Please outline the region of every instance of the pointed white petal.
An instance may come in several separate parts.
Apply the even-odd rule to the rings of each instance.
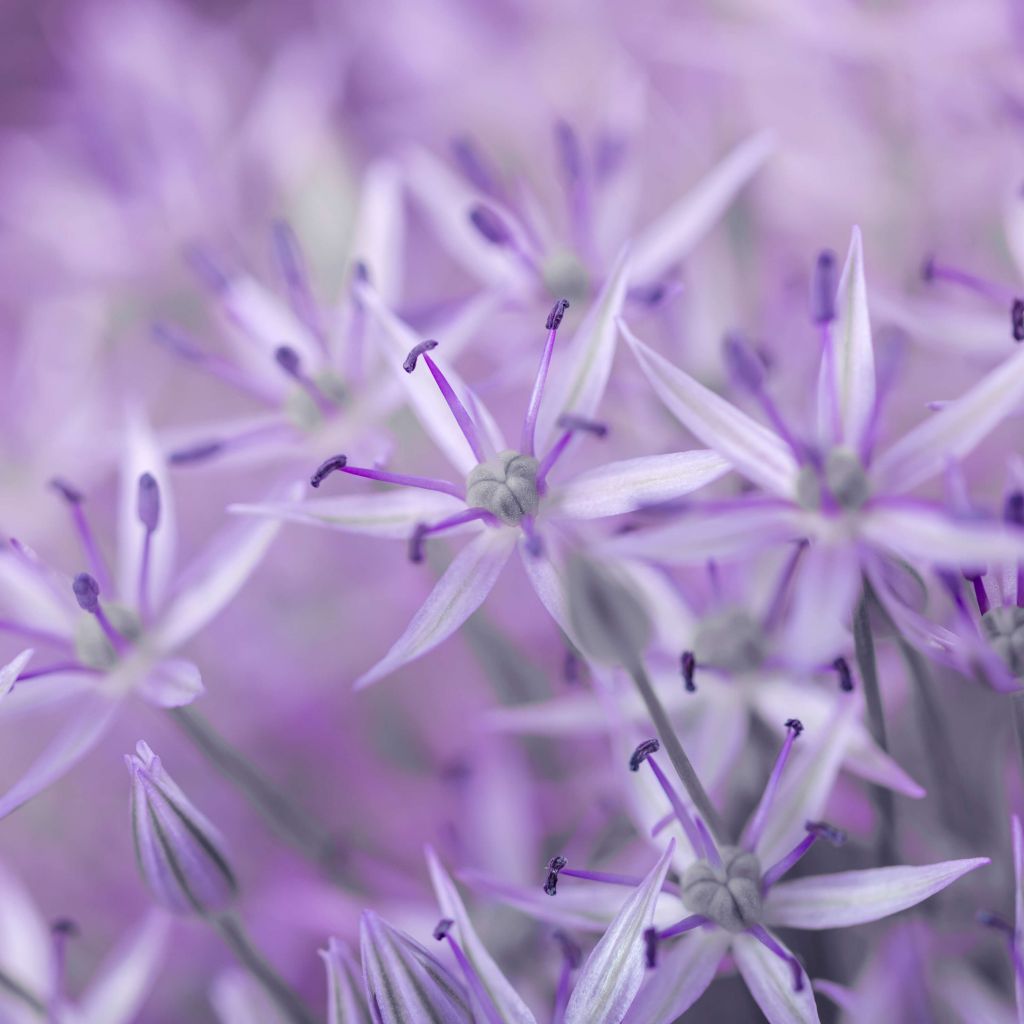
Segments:
[[[854,925],[880,919],[913,906],[945,888],[963,875],[990,862],[987,857],[937,863],[920,867],[903,865],[867,870],[842,872],[831,875],[815,876],[780,882],[769,891],[765,902],[765,918],[770,924],[816,930]]]
[[[643,932],[652,922],[656,903],[670,863],[675,843],[670,842],[664,853],[641,885],[627,899],[613,922],[589,955],[580,972],[566,1010],[565,1024],[620,1024],[642,983],[645,971]]]
[[[861,232],[855,226],[846,262],[837,291],[837,317],[832,336],[832,361],[823,360],[819,389],[819,432],[823,438],[841,442],[859,451],[863,445],[874,414],[876,384],[873,347],[864,272]],[[833,400],[837,402],[841,436],[833,439],[830,422]],[[831,367],[833,372],[829,381],[827,372]]]
[[[167,914],[155,912],[147,916],[141,923],[110,956],[97,973],[80,1003],[81,1024],[129,1024],[136,1020],[162,965],[170,923]]]
[[[544,549],[540,556],[531,553],[525,545],[520,545],[521,560],[528,578],[542,603],[557,625],[579,649],[580,643],[574,632],[566,599],[566,584],[564,558],[560,539],[554,530],[546,530],[544,536]]]
[[[443,917],[455,921],[456,936],[468,960],[504,1024],[536,1024],[535,1018],[493,959],[476,932],[456,887],[432,849],[428,848],[426,854],[432,885]],[[471,990],[475,1011],[479,1020],[488,1020],[487,1011],[483,1008]]]
[[[327,971],[328,987],[328,1024],[373,1024],[364,993],[362,973],[347,947],[333,937],[329,941],[327,949],[319,951]]]
[[[282,526],[281,520],[252,519],[228,526],[217,535],[206,549],[180,576],[170,603],[154,630],[154,643],[160,651],[172,651],[205,627],[236,595],[259,565]]]
[[[692,492],[718,479],[731,470],[731,465],[717,453],[707,450],[694,450],[638,458],[609,463],[579,475],[554,491],[545,503],[551,514],[580,519],[588,519],[617,515],[672,500]]]
[[[364,975],[378,1024],[410,1024],[414,1021],[429,1021],[433,1024],[473,1024],[473,1016],[463,986],[428,950],[409,936],[389,925],[373,912],[364,911],[361,923],[361,949]]]
[[[115,575],[118,589],[116,599],[133,607],[137,607],[139,578],[145,529],[138,516],[138,484],[141,474],[149,473],[156,479],[160,493],[160,519],[151,541],[149,577],[151,607],[159,608],[172,578],[177,542],[176,518],[171,480],[160,445],[141,412],[133,410],[128,416],[125,428],[119,486],[118,551],[118,570]],[[115,599],[115,595],[102,595],[106,600]]]
[[[780,438],[724,399],[666,360],[638,339],[620,318],[619,325],[654,390],[668,410],[702,442],[727,459],[739,472],[775,495],[788,499],[793,498],[798,470],[793,454]]]
[[[849,632],[853,609],[861,589],[861,572],[859,555],[855,547],[849,544],[814,543],[804,552],[801,558],[793,591],[792,606],[786,619],[781,645],[787,659],[802,668],[813,668],[830,662],[848,646]]]
[[[761,167],[775,146],[769,133],[761,132],[742,142],[676,203],[640,234],[635,244],[631,280],[643,283],[655,280],[683,258],[723,215],[738,193]]]
[[[457,555],[414,616],[406,630],[381,661],[356,681],[355,688],[366,687],[430,651],[454,633],[483,602],[495,584],[515,545],[518,531],[506,528],[487,530],[472,541]]]
[[[924,503],[906,500],[876,501],[862,515],[860,529],[862,536],[880,547],[891,551],[915,564],[937,565],[956,569],[967,566],[983,568],[995,563],[1013,563],[1024,560],[1024,530],[1000,521],[983,521],[958,519],[938,508]]]
[[[877,459],[871,470],[871,475],[881,489],[905,491],[943,471],[950,459],[961,459],[974,449],[1001,421],[1024,405],[1024,350],[1018,350],[968,391],[909,432]]]
[[[63,776],[94,747],[108,727],[120,704],[101,694],[86,694],[77,704],[69,721],[18,780],[0,798],[0,819],[9,814]]]
[[[33,649],[29,648],[20,653],[11,661],[0,668],[0,700],[8,694],[18,677],[30,660],[34,653]]]
[[[48,992],[52,982],[53,963],[52,958],[53,945],[49,926],[24,883],[7,868],[0,863],[0,962],[7,973],[34,994],[41,996]]]
[[[306,501],[230,505],[229,512],[339,530],[346,532],[393,539],[408,540],[417,524],[435,522],[465,510],[465,503],[451,495],[440,492],[397,487],[386,492],[311,499]],[[466,529],[479,528],[479,524],[466,524]]]
[[[752,995],[770,1024],[818,1024],[819,1018],[810,981],[804,973],[804,985],[800,992],[794,991],[794,980],[790,966],[751,935],[741,934],[735,937],[732,947],[737,966]],[[787,948],[776,938],[782,948]]]
[[[663,943],[659,949],[657,966],[648,972],[644,984],[626,1016],[624,1024],[672,1024],[697,1001],[714,979],[718,967],[729,949],[731,936],[719,927],[700,928],[670,943]]]
[[[665,526],[638,530],[619,535],[601,543],[600,548],[609,554],[621,557],[647,559],[666,565],[685,565],[702,564],[711,559],[728,559],[764,546],[775,545],[802,537],[806,531],[790,505],[771,499],[737,503],[731,508],[702,509],[699,505],[681,511],[677,519]]]
[[[165,659],[157,662],[139,683],[137,692],[146,700],[159,707],[172,708],[187,706],[205,691],[200,671],[196,663],[183,659]]]
[[[400,169],[393,160],[377,160],[368,167],[363,178],[358,210],[350,244],[351,257],[367,266],[370,280],[387,304],[394,304],[400,298],[402,285],[402,260],[405,223]]]
[[[557,419],[563,414],[570,413],[589,419],[595,418],[610,377],[616,347],[617,319],[621,313],[625,297],[631,263],[628,253],[622,252],[619,256],[604,286],[564,351],[556,352],[538,418],[537,429],[538,452],[544,453],[557,435]]]

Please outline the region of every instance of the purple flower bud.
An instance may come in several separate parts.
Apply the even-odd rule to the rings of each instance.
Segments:
[[[100,588],[95,578],[87,573],[79,573],[74,579],[72,586],[75,596],[80,608],[86,612],[95,613],[99,610],[99,600]]]
[[[174,913],[195,913],[205,916],[216,915],[226,910],[235,899],[237,888],[235,877],[221,850],[221,839],[216,829],[196,808],[164,770],[160,761],[146,743],[139,741],[136,753],[124,758],[132,779],[131,820],[138,865],[144,880],[159,904]]]
[[[154,476],[147,472],[141,475],[138,482],[137,513],[140,520],[148,532],[154,532],[159,524],[160,514],[160,495],[159,486]]]
[[[491,207],[484,204],[477,204],[470,210],[469,219],[480,234],[490,243],[497,246],[506,246],[512,241],[512,234],[504,219]]]
[[[836,316],[835,300],[836,290],[836,258],[832,252],[826,250],[819,254],[812,278],[810,304],[812,321],[816,324],[826,324],[832,322]]]

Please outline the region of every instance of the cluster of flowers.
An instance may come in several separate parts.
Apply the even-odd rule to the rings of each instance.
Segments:
[[[120,464],[116,544],[98,524],[102,503],[76,474],[47,475],[52,502],[66,512],[80,560],[65,575],[17,535],[0,539],[0,633],[12,649],[0,659],[0,728],[13,729],[5,759],[18,773],[0,792],[0,820],[40,799],[137,721],[171,720],[204,766],[231,784],[320,878],[313,901],[345,894],[343,931],[360,947],[332,937],[323,950],[328,1024],[673,1024],[707,993],[741,982],[771,1024],[816,1023],[821,1005],[849,1020],[931,1020],[926,1000],[942,1000],[953,1021],[1024,1021],[1024,829],[1010,809],[1021,783],[1000,744],[975,825],[934,677],[957,676],[1024,731],[1024,468],[998,438],[1024,405],[1024,303],[1011,288],[932,259],[924,269],[929,288],[973,292],[983,310],[867,289],[862,232],[854,226],[846,255],[806,253],[810,298],[793,333],[814,357],[809,376],[753,334],[733,332],[709,344],[723,372],[712,387],[706,352],[671,327],[692,251],[730,217],[777,148],[767,131],[743,140],[649,223],[623,218],[623,186],[639,179],[626,138],[609,129],[590,148],[568,122],[556,123],[557,209],[460,137],[446,159],[422,147],[364,168],[339,295],[323,303],[296,230],[282,219],[269,227],[278,288],[232,266],[214,246],[189,246],[187,263],[206,294],[202,327],[146,308],[161,365],[186,369],[242,413],[155,429],[137,396],[116,426]],[[467,723],[487,747],[529,755],[530,768],[501,766],[489,814],[476,814],[497,847],[520,825],[522,787],[563,787],[586,808],[532,839],[536,878],[507,877],[441,833],[418,836],[437,905],[406,893],[412,868],[312,816],[269,763],[232,745],[198,710],[206,693],[202,637],[219,638],[213,621],[263,579],[275,593],[272,547],[285,531],[325,559],[336,549],[397,540],[391,563],[435,581],[396,640],[353,681],[358,692],[401,674],[408,707],[430,705],[422,667],[460,637],[519,690]],[[75,996],[67,968],[71,920],[48,925],[15,875],[0,870],[0,1018],[18,1023],[125,1024],[138,1019],[168,957],[173,918],[195,918],[219,936],[244,970],[220,975],[211,1002],[222,1024],[315,1024],[301,964],[281,974],[244,924],[235,861],[204,796],[175,782],[147,741],[126,757],[137,868],[157,905]],[[914,380],[926,407],[914,421],[901,359],[908,338],[928,334],[953,347],[974,330],[994,339],[985,372],[950,398]],[[564,660],[563,678],[536,691],[519,685],[528,659],[498,585],[518,562],[549,646]],[[932,899],[934,929],[909,916],[861,971],[793,931],[828,932],[886,919]],[[403,268],[411,251],[458,266],[474,288],[421,305],[409,299]],[[924,722],[929,795],[893,753],[891,712],[912,702]],[[205,499],[197,479],[230,496],[198,554],[181,567],[177,547]],[[985,447],[1007,481],[997,513],[975,501],[973,463]],[[978,868],[1015,888],[1013,924],[969,884],[941,892]],[[995,933],[1010,949],[994,969],[1015,980],[1008,999],[966,957]],[[377,640],[342,629],[339,639],[359,659]],[[512,442],[499,426],[508,394],[520,403]],[[299,908],[308,883],[291,878],[279,888]],[[252,471],[273,483],[255,498],[241,480]],[[596,738],[578,775],[561,763]],[[336,545],[307,526],[361,538]],[[242,646],[255,647],[262,623],[244,627]],[[219,349],[201,337],[210,322],[224,335]],[[1011,798],[991,795],[1006,774]],[[350,600],[364,582],[341,580]]]

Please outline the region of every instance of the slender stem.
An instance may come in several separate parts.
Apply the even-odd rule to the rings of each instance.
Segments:
[[[253,944],[238,920],[230,916],[221,916],[210,921],[240,962],[264,988],[287,1019],[294,1024],[318,1024],[316,1017],[310,1012],[296,992],[279,975]]]
[[[684,749],[642,665],[637,662],[632,665],[626,666],[638,689],[663,746],[691,800],[716,840],[721,846],[726,836],[722,823]]]
[[[870,621],[870,612],[872,605],[877,605],[870,584],[865,579],[863,596],[855,609],[853,627],[855,654],[862,682],[868,714],[868,725],[874,740],[886,754],[889,750],[875,651],[874,639]],[[875,785],[873,791],[882,821],[881,852],[889,863],[895,862],[895,808],[891,790]]]
[[[296,804],[292,797],[264,775],[240,752],[223,739],[202,716],[190,708],[184,707],[169,710],[172,717],[198,749],[221,773],[239,789],[254,808],[264,817],[275,833],[318,867],[336,884],[350,886],[351,882],[344,871],[346,856],[337,839]]]

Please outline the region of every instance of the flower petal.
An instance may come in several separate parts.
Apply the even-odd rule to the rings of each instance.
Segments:
[[[211,987],[210,1000],[218,1019],[223,1024],[252,1024],[257,1021],[261,1024],[289,1024],[267,994],[265,988],[248,972],[240,968],[221,971]]]
[[[775,495],[788,499],[793,497],[798,469],[794,456],[780,438],[714,392],[666,360],[637,338],[621,318],[619,326],[653,388],[667,409],[700,440],[728,460],[739,472]]]
[[[24,883],[4,865],[0,864],[0,961],[4,971],[34,994],[43,996],[52,984],[53,970],[52,956],[53,944],[48,924]]]
[[[811,985],[805,974],[803,989],[798,992],[794,990],[793,975],[790,966],[750,934],[740,934],[733,939],[732,950],[737,966],[752,995],[770,1024],[818,1024],[819,1018]],[[790,952],[775,935],[775,940],[786,952]]]
[[[517,538],[517,531],[505,528],[486,530],[460,551],[433,589],[404,632],[381,661],[358,679],[354,686],[363,689],[430,651],[454,633],[483,602],[495,584],[513,549]]]
[[[658,278],[683,258],[719,219],[740,191],[760,168],[775,147],[770,132],[760,132],[741,143],[678,201],[641,232],[635,243],[631,280],[641,283],[650,282]]]
[[[465,954],[504,1024],[536,1024],[536,1019],[495,962],[476,932],[456,887],[433,850],[428,847],[426,854],[431,880],[443,917],[454,920],[457,930],[457,937]],[[471,989],[470,995],[479,1020],[488,1019],[485,1009],[479,1006],[477,999]]]
[[[199,668],[193,662],[182,659],[166,659],[156,663],[148,673],[143,677],[138,686],[138,693],[145,699],[158,707],[169,708],[183,707],[191,703],[205,691]]]
[[[373,1024],[366,1002],[361,971],[347,948],[332,936],[326,950],[320,950],[320,955],[326,966],[328,983],[328,1024]]]
[[[547,504],[552,514],[579,519],[588,519],[617,515],[672,500],[692,492],[718,479],[731,469],[730,464],[716,453],[708,450],[694,450],[637,458],[609,463],[575,477],[550,495]]]
[[[854,227],[846,263],[837,290],[837,318],[832,335],[832,360],[823,359],[819,387],[819,431],[822,438],[844,443],[861,452],[864,448],[867,433],[874,416],[876,387],[872,338],[863,265],[862,240],[859,228]],[[833,400],[838,406],[840,437],[833,439],[830,420]]]
[[[387,304],[395,304],[401,295],[402,281],[402,256],[404,249],[404,211],[400,170],[396,162],[389,160],[376,160],[367,168],[362,181],[358,210],[350,244],[351,256],[367,267],[370,280]]]
[[[945,888],[963,875],[990,862],[987,857],[943,862],[919,867],[903,865],[809,877],[780,882],[770,890],[765,899],[765,918],[770,924],[813,930],[844,927],[881,919],[913,906]]]
[[[909,432],[876,460],[870,474],[880,488],[905,492],[944,470],[950,459],[962,459],[1009,414],[1018,410],[1024,401],[1024,351],[1018,350],[964,394]]]
[[[136,1019],[157,977],[163,961],[169,930],[169,920],[166,914],[152,912],[126,938],[103,964],[82,999],[80,1005],[81,1024],[129,1024]]]
[[[406,540],[418,524],[433,522],[452,516],[465,509],[465,503],[449,494],[424,490],[397,487],[385,492],[312,499],[305,501],[230,505],[229,512],[328,528],[353,533],[379,537]],[[466,524],[467,528],[479,528],[479,524]],[[447,531],[449,535],[459,531],[457,527]]]
[[[644,984],[626,1016],[624,1024],[672,1024],[697,1001],[714,979],[716,972],[730,945],[731,936],[721,928],[698,929],[670,944],[664,943],[659,949],[657,967],[648,973]]]
[[[29,648],[20,653],[12,660],[0,668],[0,700],[9,693],[18,677],[35,652]]]
[[[622,252],[602,289],[565,350],[556,356],[546,388],[537,423],[537,443],[539,452],[546,450],[555,437],[558,418],[567,412],[590,420],[596,415],[609,380],[616,348],[616,323],[625,301],[630,263],[628,252]]]
[[[673,840],[642,883],[629,897],[608,929],[591,952],[581,970],[566,1009],[565,1024],[620,1024],[642,983],[645,971],[643,933],[653,920],[655,906],[674,851]]]
[[[360,926],[362,961],[366,985],[379,1024],[409,1024],[414,1021],[429,1021],[433,1024],[473,1024],[473,1015],[463,986],[428,950],[409,936],[391,926],[373,912],[364,910]]]
[[[915,564],[938,565],[956,569],[967,566],[985,567],[994,563],[1024,561],[1024,530],[1000,521],[980,521],[955,518],[941,509],[922,502],[898,500],[875,501],[861,516],[860,530],[863,537]]]

